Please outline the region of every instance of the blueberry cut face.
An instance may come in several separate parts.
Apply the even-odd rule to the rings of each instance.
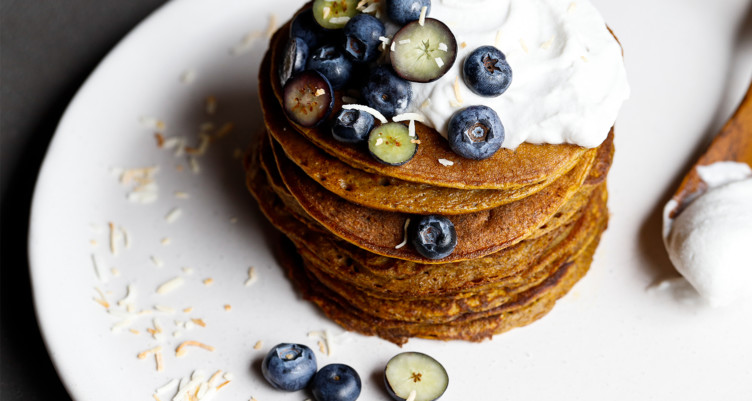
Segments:
[[[317,365],[315,356],[312,350],[305,345],[297,344],[282,343],[277,345],[271,349],[262,362],[262,373],[265,378],[274,388],[286,391],[297,391],[307,387],[316,373]]]
[[[345,36],[344,50],[354,62],[362,63],[374,61],[381,54],[379,46],[383,43],[378,39],[386,35],[386,30],[384,25],[379,19],[367,14],[358,14],[348,22],[344,29],[344,38]]]
[[[283,104],[285,112],[288,118],[297,124],[304,127],[313,127],[319,124],[328,117],[334,105],[334,94],[332,86],[329,82],[323,75],[316,71],[310,70],[306,70],[298,73],[288,80],[283,89]]]
[[[457,237],[454,225],[449,219],[443,216],[433,215],[419,217],[416,221],[410,223],[408,229],[408,236],[414,247],[422,256],[431,259],[442,259],[450,255],[454,250],[457,244]]]
[[[280,65],[279,76],[281,84],[284,85],[294,74],[305,70],[309,52],[308,46],[304,40],[298,37],[293,37],[288,40],[283,53],[283,59]]]
[[[407,110],[413,95],[410,82],[396,75],[390,67],[386,66],[380,66],[373,69],[362,91],[367,104],[380,112],[388,118],[404,113]]]
[[[508,88],[512,81],[512,70],[506,59],[504,53],[492,46],[483,46],[472,52],[466,59],[463,65],[463,75],[466,85],[475,93],[481,96],[488,97],[495,97],[504,93]]]
[[[360,377],[356,371],[350,366],[342,364],[331,364],[324,367],[316,374],[311,383],[311,391],[316,401],[354,401],[359,397],[362,386]]]
[[[312,8],[314,17],[317,23],[324,28],[332,30],[344,28],[347,22],[358,14],[357,6],[360,0],[314,0]]]
[[[307,68],[318,71],[327,78],[335,90],[341,89],[349,82],[352,71],[352,62],[341,52],[339,48],[333,45],[324,45],[311,53],[307,63]]]
[[[348,143],[359,143],[367,140],[374,125],[374,118],[371,114],[358,110],[352,110],[342,109],[335,119],[332,128],[332,134],[335,139],[341,142]]]
[[[424,83],[435,81],[445,75],[455,63],[457,54],[457,45],[456,38],[447,25],[438,20],[427,18],[422,26],[418,21],[411,22],[395,34],[393,38],[393,49],[390,53],[390,59],[395,72],[404,79],[415,82]]]
[[[447,389],[449,382],[449,378],[445,369],[438,361],[426,354],[415,352],[403,352],[395,356],[387,363],[384,373],[384,380],[387,391],[395,401],[405,401],[413,391],[417,395],[416,400],[425,401],[432,401],[441,397]]]
[[[450,119],[448,133],[449,144],[453,151],[462,157],[475,160],[481,160],[493,156],[502,146],[505,136],[505,131],[502,123],[497,113],[492,109],[486,106],[472,106],[455,113]]]
[[[430,12],[431,8],[431,0],[388,0],[386,6],[387,14],[392,21],[398,24],[403,25],[413,21],[419,20],[422,8],[427,7],[427,16]]]

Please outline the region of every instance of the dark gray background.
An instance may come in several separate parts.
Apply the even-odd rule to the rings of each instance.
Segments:
[[[22,400],[65,400],[70,399],[56,374],[43,343],[34,314],[26,255],[29,209],[37,173],[54,130],[68,103],[87,77],[110,49],[140,21],[165,2],[165,0],[47,0],[0,0],[0,183],[1,197],[0,268],[0,399],[7,401]]]

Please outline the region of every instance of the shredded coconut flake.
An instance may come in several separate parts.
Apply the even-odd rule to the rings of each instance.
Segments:
[[[250,286],[255,283],[258,279],[255,267],[249,267],[248,272],[248,277],[244,284],[246,287]]]
[[[92,254],[91,257],[95,272],[98,278],[101,283],[105,283],[108,281],[108,277],[105,273],[106,269],[103,265],[103,263],[100,259],[97,254]]]
[[[436,63],[439,68],[443,67],[444,63],[444,61],[439,57],[437,57],[434,59]]]
[[[408,129],[409,136],[413,139],[416,135],[415,120],[411,120],[413,119],[409,120]],[[411,140],[411,143],[415,143],[414,140]]]
[[[154,265],[158,267],[162,267],[164,264],[162,260],[157,257],[153,255],[149,257],[151,258],[150,259]]]
[[[409,394],[408,399],[407,397],[406,401],[415,401],[417,396],[417,392],[414,388]]]
[[[350,21],[350,17],[344,16],[342,17],[336,17],[329,19],[329,22],[333,24],[345,24]]]
[[[425,7],[422,7],[419,19],[419,22],[420,26],[424,26],[428,7],[427,6],[423,6]]]
[[[384,142],[382,138],[378,138],[375,144],[375,146],[379,146],[383,144]]]
[[[260,350],[263,346],[263,341],[259,340],[260,341],[257,341],[253,347],[254,350]]]
[[[189,163],[191,170],[194,174],[196,174],[200,173],[200,167],[196,158],[192,157],[189,158]]]
[[[179,219],[182,214],[182,210],[180,208],[176,207],[175,206],[165,217],[165,221],[168,223],[173,223]]]
[[[441,158],[443,159],[438,159],[438,162],[443,165],[448,167],[449,166],[453,166],[454,164],[454,162],[446,159]]]
[[[165,294],[170,292],[182,286],[184,282],[183,278],[178,276],[173,278],[162,284],[155,290],[159,294]]]
[[[448,47],[445,43],[441,42],[440,44],[439,42],[438,50],[446,52],[448,51]]]
[[[547,41],[541,44],[540,48],[544,50],[548,50],[551,46],[552,45],[555,38],[555,35],[552,35]]]
[[[404,225],[403,232],[403,241],[394,248],[396,249],[400,249],[406,245],[408,241],[407,234],[407,230],[410,222],[410,218],[407,218]]]
[[[524,39],[520,38],[519,42],[522,49],[525,53],[529,53],[529,50],[527,45]]]
[[[390,49],[393,53],[394,52],[396,48],[396,44],[395,42],[391,42]]]
[[[456,77],[454,83],[453,88],[454,86],[454,91],[455,97],[457,104],[461,105],[465,102],[464,101],[461,94],[461,88],[459,80],[459,77]]]
[[[498,29],[496,34],[495,41],[495,47],[500,49],[501,45],[503,31],[500,29]]]
[[[395,116],[391,119],[395,122],[412,121],[418,121],[424,123],[426,123],[426,118],[422,114],[416,113],[406,113]]]
[[[204,349],[208,351],[212,352],[216,349],[213,346],[207,345],[197,341],[185,341],[179,345],[176,349],[175,354],[178,358],[188,353],[186,348],[190,346],[197,347]]]
[[[327,93],[326,92],[324,89],[319,89],[315,92],[315,96],[318,97],[323,95]]]
[[[164,246],[166,246],[170,244],[171,243],[171,239],[169,237],[165,237],[161,239],[160,243]]]
[[[407,44],[411,43],[411,39],[406,39],[404,40],[400,40],[398,43],[401,45]]]
[[[389,123],[385,116],[378,111],[370,107],[364,105],[354,104],[342,105],[342,109],[348,109],[363,111],[368,113],[372,115],[376,118],[383,124]]]

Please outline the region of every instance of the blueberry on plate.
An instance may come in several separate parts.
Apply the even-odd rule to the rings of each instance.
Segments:
[[[486,106],[472,106],[458,111],[450,118],[448,130],[448,138],[449,144],[453,151],[464,158],[479,160],[491,157],[500,149],[505,137],[505,130],[497,113],[492,109]]]
[[[358,14],[349,21],[344,29],[344,35],[345,39],[344,50],[355,62],[362,63],[374,61],[380,54],[379,46],[383,43],[378,39],[386,35],[386,30],[384,25],[379,19],[367,14]]]
[[[449,28],[439,20],[428,18],[422,26],[417,20],[406,25],[395,34],[392,40],[393,46],[390,55],[392,66],[397,74],[410,81],[424,83],[434,81],[445,75],[454,64],[457,54],[457,43],[455,37]]]
[[[283,107],[288,118],[297,124],[304,127],[312,127],[318,125],[328,117],[334,106],[334,94],[332,86],[326,78],[319,72],[312,70],[306,70],[292,76],[287,82],[283,89]]]
[[[335,45],[324,45],[311,53],[307,63],[307,68],[318,71],[327,78],[335,90],[343,88],[350,80],[352,69],[352,63]]]
[[[279,76],[281,84],[284,85],[294,74],[305,70],[308,57],[309,50],[308,46],[304,40],[298,37],[291,37],[286,44],[283,54],[283,59],[279,69]]]
[[[360,0],[315,0],[312,8],[314,17],[317,23],[324,28],[329,29],[339,29],[344,28],[348,21],[359,13],[357,6]]]
[[[367,140],[374,125],[374,117],[370,114],[359,110],[349,109],[342,109],[335,119],[332,128],[333,137],[340,142],[351,143],[359,143]]]
[[[322,28],[316,21],[314,17],[312,8],[308,8],[295,16],[291,23],[290,30],[290,37],[298,37],[305,41],[309,48],[310,49],[314,49],[332,41],[332,33]]]
[[[304,345],[283,343],[277,345],[271,349],[262,362],[262,373],[265,378],[274,388],[287,391],[297,391],[307,387],[316,373],[317,365],[315,356],[312,350]]]
[[[361,380],[358,374],[352,367],[342,364],[330,364],[322,368],[314,377],[311,383],[311,391],[316,401],[355,401],[361,393]]]
[[[409,22],[418,20],[420,17],[421,11],[423,7],[427,7],[427,14],[430,13],[431,5],[431,0],[387,0],[386,7],[387,14],[392,21],[398,24],[403,25]]]
[[[425,354],[416,352],[404,352],[393,357],[386,365],[384,378],[387,391],[395,401],[405,401],[410,397],[411,393],[415,393],[414,401],[432,401],[438,399],[446,390],[449,382],[447,373],[443,366],[433,358]]]
[[[373,69],[362,91],[362,94],[368,105],[381,113],[388,118],[406,112],[412,98],[412,88],[410,82],[397,76],[389,66],[380,66]]]
[[[510,85],[512,81],[512,71],[503,52],[495,47],[491,46],[483,46],[473,51],[466,59],[463,66],[463,74],[466,85],[475,93],[481,96],[490,97],[495,97],[504,93]]]
[[[409,137],[409,128],[400,123],[387,123],[377,127],[370,132],[368,139],[368,147],[370,152],[373,157],[382,163],[394,166],[404,165],[412,159],[417,151],[417,137]]]
[[[417,251],[424,257],[435,260],[444,258],[453,252],[457,244],[457,237],[454,225],[447,217],[435,215],[420,216],[416,221],[410,223],[408,230],[408,237]]]

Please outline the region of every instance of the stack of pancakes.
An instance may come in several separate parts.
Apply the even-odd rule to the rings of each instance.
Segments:
[[[613,155],[613,132],[599,148],[589,149],[571,145],[541,145],[523,144],[514,150],[502,149],[489,159],[479,161],[464,159],[453,153],[440,133],[418,122],[416,130],[420,142],[416,156],[404,166],[387,166],[373,159],[364,146],[337,142],[325,123],[317,128],[301,128],[287,119],[280,103],[282,90],[276,71],[290,28],[286,26],[277,32],[261,65],[259,81],[265,128],[246,158],[247,185],[271,223],[289,239],[290,251],[280,252],[281,262],[304,296],[319,306],[326,315],[347,329],[402,344],[412,337],[479,341],[515,327],[526,325],[543,316],[586,272],[608,219],[606,177]],[[429,214],[448,216],[457,230],[457,245],[452,255],[436,261],[421,256],[405,238],[410,219]],[[335,112],[341,105],[341,96],[338,92]]]

